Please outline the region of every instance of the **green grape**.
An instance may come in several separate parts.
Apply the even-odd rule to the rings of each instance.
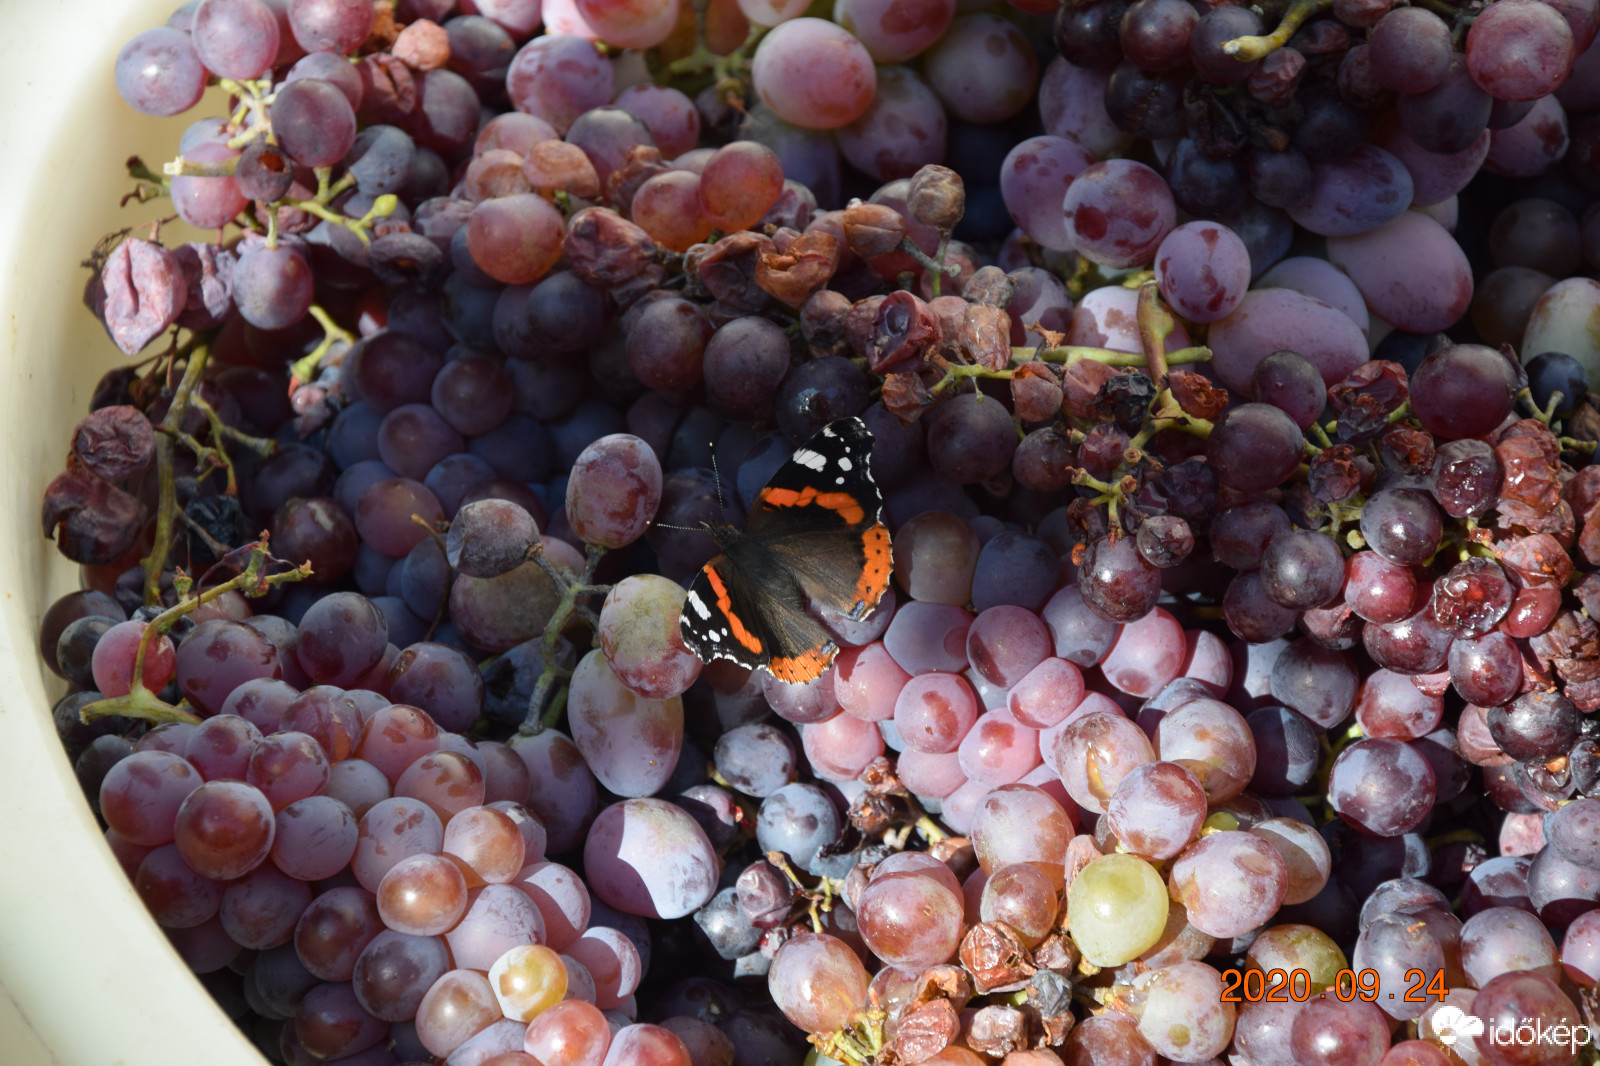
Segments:
[[[1131,855],[1111,854],[1092,861],[1078,875],[1069,889],[1067,908],[1072,935],[1087,960],[1100,967],[1117,966],[1132,960],[1155,944],[1165,928],[1168,906],[1167,887],[1151,865]]]

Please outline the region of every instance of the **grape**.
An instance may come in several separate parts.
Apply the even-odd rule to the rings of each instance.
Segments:
[[[598,636],[601,648],[618,680],[632,692],[647,699],[669,699],[684,692],[700,673],[702,662],[684,645],[678,622],[686,596],[682,587],[653,575],[634,575],[614,585],[601,608]]]
[[[1033,49],[1017,28],[997,14],[977,13],[957,17],[923,60],[923,70],[931,88],[951,115],[966,122],[996,122],[1010,117],[1026,106],[1040,75]]]
[[[1412,203],[1413,189],[1411,175],[1401,161],[1380,147],[1368,143],[1341,160],[1317,162],[1312,165],[1312,188],[1306,199],[1288,209],[1291,217],[1303,227],[1325,236],[1350,236],[1371,231],[1403,212]]]
[[[553,853],[565,853],[581,842],[584,826],[596,811],[596,784],[576,747],[569,738],[555,730],[546,730],[533,737],[518,737],[512,747],[525,763],[530,774],[530,792],[527,805],[545,826],[549,835],[549,850]]]
[[[1222,998],[1223,982],[1217,971],[1200,961],[1183,961],[1154,972],[1146,989],[1145,1007],[1138,1024],[1139,1033],[1157,1052],[1180,1061],[1201,1061],[1221,1053],[1232,1037],[1235,1018],[1234,1006]]]
[[[279,26],[272,9],[258,0],[204,0],[195,11],[190,36],[195,52],[206,68],[222,77],[238,79],[253,79],[266,72],[273,63],[279,48]]]
[[[774,1003],[790,1021],[809,1033],[827,1034],[842,1028],[865,1001],[869,979],[857,956],[844,942],[825,934],[799,933],[785,942],[774,958],[768,977],[767,986]]]
[[[1509,706],[1490,708],[1485,717],[1487,728],[1493,740],[1507,755],[1517,759],[1549,759],[1566,750],[1577,740],[1579,732],[1578,718],[1572,703],[1558,692],[1531,692],[1516,698]]]
[[[1068,234],[1077,252],[1104,266],[1125,267],[1146,264],[1155,258],[1159,246],[1175,226],[1175,209],[1170,191],[1158,173],[1145,165],[1125,160],[1111,160],[1088,166],[1070,184],[1062,207],[1068,220]]]
[[[294,0],[289,5],[289,22],[295,41],[308,52],[327,52],[340,53],[352,51],[365,40],[372,27],[374,4],[369,0]]]
[[[1351,277],[1375,315],[1400,328],[1420,332],[1434,331],[1455,322],[1469,307],[1472,295],[1472,276],[1463,252],[1443,226],[1420,213],[1407,211],[1370,231],[1355,236],[1331,237],[1328,243],[1328,260]],[[1428,263],[1427,271],[1417,271],[1417,264]]]
[[[271,111],[273,130],[284,152],[299,165],[310,167],[329,166],[345,158],[356,140],[356,116],[347,98],[335,85],[321,79],[303,78],[284,85],[274,96]]]
[[[642,50],[655,47],[669,36],[678,20],[679,6],[676,0],[575,0],[578,14],[595,30],[601,40],[618,47]]]
[[[1338,597],[1344,583],[1344,561],[1337,545],[1326,534],[1310,531],[1291,531],[1276,536],[1267,546],[1262,558],[1261,575],[1267,594],[1282,606],[1303,610],[1326,606]]]
[[[1409,740],[1424,736],[1438,728],[1443,714],[1443,699],[1438,696],[1430,696],[1420,691],[1407,676],[1379,668],[1363,680],[1356,708],[1357,722],[1368,736]]]
[[[976,700],[968,683],[957,674],[934,672],[914,676],[901,688],[894,705],[894,720],[899,734],[907,747],[928,754],[954,753],[977,719],[978,709]]]
[[[416,1013],[417,1037],[428,1051],[441,1057],[449,1054],[466,1041],[504,1017],[485,973],[465,969],[453,969],[440,976],[424,995]]]
[[[888,964],[918,970],[946,961],[954,954],[961,938],[963,908],[960,895],[934,877],[912,872],[891,872],[876,875],[861,893],[857,907],[861,933],[870,949]]]
[[[272,805],[259,789],[238,781],[213,781],[201,785],[186,797],[177,812],[173,831],[176,844],[185,861],[199,873],[221,881],[240,877],[257,867],[267,858],[273,846],[275,829]]]
[[[1121,780],[1106,809],[1109,830],[1130,853],[1151,860],[1174,858],[1195,836],[1206,818],[1206,793],[1193,773],[1178,763],[1157,761],[1136,767]]]
[[[422,757],[411,764],[395,782],[395,796],[422,800],[443,822],[448,822],[455,814],[470,807],[481,805],[485,798],[484,775],[474,761],[457,751],[442,750]]]
[[[1368,547],[1385,560],[1395,565],[1415,566],[1429,559],[1438,548],[1442,526],[1438,510],[1427,495],[1415,489],[1405,488],[1389,488],[1376,493],[1367,502],[1361,514],[1361,531]]]
[[[1125,625],[1116,643],[1100,666],[1108,682],[1120,690],[1135,696],[1147,697],[1155,695],[1161,688],[1179,676],[1188,651],[1182,628],[1167,611],[1157,607],[1142,618]]]
[[[164,928],[195,928],[211,920],[217,913],[223,891],[220,883],[193,870],[173,844],[148,850],[131,876],[132,885],[153,919]]]
[[[1377,1006],[1358,1000],[1347,1002],[1321,997],[1307,1004],[1295,1014],[1292,1025],[1290,1047],[1297,1061],[1318,1064],[1361,1064],[1365,1066],[1378,1066],[1389,1046],[1388,1021]]]
[[[1367,344],[1361,329],[1348,316],[1319,300],[1289,289],[1259,289],[1249,292],[1229,315],[1212,325],[1207,341],[1215,353],[1211,365],[1220,381],[1232,391],[1248,395],[1251,376],[1259,363],[1276,351],[1292,349],[1318,368],[1326,386],[1332,387],[1367,360]]]
[[[698,177],[685,171],[675,170],[656,175],[639,187],[631,205],[632,218],[660,245],[675,251],[684,251],[709,237],[713,225],[700,204],[700,181]]]
[[[363,889],[346,886],[330,889],[311,900],[297,922],[294,937],[294,949],[298,958],[315,977],[327,981],[349,980],[365,947],[384,931],[373,897]]]
[[[291,878],[269,865],[262,865],[247,875],[230,883],[224,891],[218,913],[224,931],[238,945],[258,950],[286,944],[292,937],[297,921],[311,900],[311,890],[301,881]]]
[[[580,661],[571,679],[568,711],[573,740],[600,782],[620,796],[649,796],[660,790],[676,764],[683,737],[683,704],[676,696],[665,700],[643,700],[626,688],[610,667],[602,651],[596,649]]]
[[[1103,618],[1116,622],[1129,623],[1144,617],[1155,605],[1160,593],[1160,571],[1143,559],[1132,539],[1103,537],[1091,543],[1083,556],[1079,571],[1079,588],[1085,605]]]
[[[454,927],[468,906],[468,893],[464,878],[454,863],[439,855],[417,854],[401,859],[384,874],[376,892],[378,911],[385,924],[392,930],[414,936],[436,936]]]
[[[615,106],[633,115],[645,124],[654,143],[666,159],[675,159],[696,146],[701,124],[699,114],[686,96],[677,90],[642,82],[624,89],[616,95]]]
[[[618,548],[637,539],[655,514],[662,494],[660,464],[647,444],[628,434],[611,434],[591,443],[576,460],[567,488],[566,512],[574,530],[589,543]]]
[[[759,724],[748,724],[728,731],[718,739],[714,760],[720,775],[731,785],[745,795],[764,798],[791,782],[795,775],[795,753],[792,745],[782,733],[770,726]]]
[[[1288,904],[1305,903],[1315,898],[1328,882],[1332,863],[1328,846],[1316,829],[1304,822],[1288,817],[1266,819],[1247,830],[1266,840],[1277,850],[1287,867],[1288,877],[1284,901]]]
[[[192,45],[190,35],[168,27],[158,27],[141,32],[125,45],[116,57],[115,74],[117,91],[128,104],[144,114],[166,117],[182,113],[198,104],[206,85],[207,73]]]
[[[144,621],[126,621],[114,624],[104,632],[94,646],[91,664],[95,689],[108,698],[125,695],[130,691],[137,652],[147,627]],[[163,634],[153,637],[149,644],[143,667],[142,681],[145,688],[158,693],[173,676],[176,668],[176,655],[170,638]]]
[[[284,329],[302,319],[310,308],[313,298],[311,269],[305,257],[298,248],[286,244],[275,247],[264,244],[250,247],[240,254],[234,268],[234,302],[240,314],[252,325],[265,330]],[[187,220],[198,226],[202,220],[192,214]]]
[[[1413,409],[1424,427],[1437,436],[1450,440],[1484,435],[1510,412],[1517,386],[1514,372],[1506,359],[1491,349],[1476,345],[1453,345],[1434,353],[1425,360],[1411,380],[1411,396]]]
[[[1435,780],[1431,766],[1416,750],[1395,739],[1365,739],[1348,746],[1334,762],[1328,784],[1329,803],[1348,822],[1378,836],[1398,836],[1416,827],[1426,817],[1434,802]]]
[[[1572,30],[1552,6],[1527,0],[1517,0],[1504,6],[1469,30],[1464,50],[1468,70],[1479,87],[1499,99],[1511,101],[1533,101],[1555,90],[1565,78],[1575,55]]]
[[[134,844],[155,847],[174,840],[174,825],[179,809],[190,794],[203,784],[201,777],[182,757],[163,751],[143,751],[121,758],[105,774],[98,790],[99,810],[109,827]]]
[[[319,683],[348,687],[380,661],[387,645],[388,627],[383,615],[364,597],[354,593],[334,593],[317,601],[301,620],[299,641],[296,647],[296,660],[312,679]],[[198,627],[192,640],[201,633]]]
[[[1102,813],[1123,778],[1137,766],[1154,761],[1155,752],[1142,730],[1125,718],[1106,712],[1095,711],[1070,720],[1055,742],[1051,759],[1072,799],[1082,807],[1095,813]]]
[[[1487,1056],[1494,1051],[1506,1052],[1504,1037],[1507,1032],[1527,1031],[1521,1027],[1537,1024],[1546,1033],[1575,1032],[1578,1014],[1571,1001],[1552,979],[1540,973],[1513,972],[1500,974],[1481,987],[1472,1001],[1473,1016],[1483,1019],[1485,1033],[1474,1037],[1478,1050]],[[1537,1060],[1531,1057],[1526,1061],[1559,1062],[1571,1059],[1573,1049],[1556,1043],[1553,1048],[1541,1044]],[[1498,1047],[1494,1041],[1497,1037],[1502,1038]]]
[[[590,1004],[579,1001],[568,1000],[550,1007],[535,1017],[527,1029],[525,1046],[528,1053],[542,1062],[556,1060],[576,1066],[600,1066],[613,1035],[600,1011]]]
[[[1033,947],[1042,941],[1054,925],[1059,905],[1056,892],[1048,877],[1034,866],[1024,863],[1017,863],[1000,868],[984,882],[979,912],[984,922],[1003,921],[1017,932],[1026,946]]]
[[[383,1042],[389,1027],[363,1009],[348,984],[322,984],[308,990],[294,1015],[292,1031],[304,1049],[314,1057],[348,1057]]]
[[[981,546],[970,526],[955,515],[940,511],[927,511],[908,520],[901,527],[896,537],[895,568],[896,584],[917,602],[962,605],[971,601],[973,579]]]
[[[1180,854],[1174,862],[1171,874],[1172,897],[1185,905],[1192,925],[1215,937],[1240,936],[1264,924],[1284,901],[1289,883],[1289,870],[1273,842],[1249,832],[1227,830],[1203,836]]]
[[[871,102],[875,82],[870,54],[847,30],[819,18],[796,18],[784,22],[765,35],[756,50],[750,73],[758,99],[785,121],[804,128],[833,129],[859,118]]]
[[[1241,240],[1226,227],[1210,222],[1190,222],[1173,229],[1162,241],[1156,252],[1154,264],[1161,295],[1186,319],[1197,322],[1214,322],[1228,316],[1244,297],[1250,283],[1250,258]]]
[[[596,819],[584,847],[585,872],[589,883],[602,900],[624,912],[664,918],[680,917],[702,907],[715,892],[718,863],[703,830],[685,811],[661,800],[632,798],[605,808]]]
[[[884,750],[884,735],[870,722],[848,715],[837,714],[826,721],[806,724],[802,730],[802,744],[808,760],[817,774],[824,779],[840,782],[854,781],[872,761],[882,755]]]
[[[508,284],[529,284],[544,276],[562,255],[563,221],[560,212],[542,197],[527,192],[485,201],[474,208],[467,225],[467,247],[474,263],[495,280]]]
[[[1277,486],[1292,473],[1298,464],[1303,440],[1299,427],[1288,414],[1268,404],[1252,403],[1234,407],[1212,433],[1207,443],[1207,458],[1220,483],[1243,492],[1260,492]]]
[[[1448,74],[1453,47],[1448,26],[1437,14],[1419,7],[1395,7],[1374,24],[1368,38],[1370,60],[1374,76],[1386,87],[1401,93],[1412,94],[1424,92],[1435,87]]]
[[[1496,129],[1492,134],[1489,154],[1485,161],[1486,168],[1496,173],[1511,177],[1534,177],[1543,173],[1567,153],[1570,143],[1565,113],[1554,97],[1546,96],[1534,102],[1526,116],[1504,129]]]

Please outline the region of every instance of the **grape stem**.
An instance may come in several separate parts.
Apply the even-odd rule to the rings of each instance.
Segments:
[[[165,703],[144,685],[144,667],[149,647],[156,637],[169,633],[179,619],[228,592],[237,590],[247,597],[259,597],[277,585],[300,581],[312,574],[310,562],[277,574],[267,575],[262,571],[273,558],[268,551],[268,537],[264,532],[257,541],[229,554],[228,559],[248,551],[248,561],[245,569],[230,579],[191,597],[187,595],[187,578],[180,578],[180,602],[159,614],[145,626],[136,652],[129,693],[93,702],[83,708],[79,715],[84,724],[108,715],[137,718],[154,723],[178,722],[199,723],[204,719],[192,712]]]
[[[1245,36],[1225,42],[1222,47],[1224,53],[1246,63],[1257,61],[1286,44],[1302,24],[1313,15],[1331,7],[1333,0],[1296,0],[1285,13],[1277,28],[1267,36]]]
[[[1165,343],[1174,328],[1174,319],[1160,304],[1157,282],[1150,278],[1139,285],[1136,318],[1138,331],[1145,354],[1149,375],[1159,389],[1165,388],[1168,371]]]
[[[313,302],[309,312],[324,330],[324,338],[310,353],[290,364],[290,394],[300,385],[314,381],[319,364],[336,343],[343,343],[348,349],[356,343],[354,336],[336,323],[323,308]]]
[[[960,264],[944,262],[948,244],[948,237],[942,237],[934,258],[925,253],[908,237],[903,237],[897,249],[908,254],[927,270],[933,272],[932,296],[936,298],[940,295],[940,283],[941,275],[947,275],[953,278],[959,277],[962,271]]]
[[[537,544],[530,550],[529,559],[537,563],[561,591],[561,597],[545,628],[541,648],[543,666],[530,699],[527,713],[518,735],[531,736],[555,725],[566,703],[567,687],[563,685],[546,713],[545,705],[558,681],[564,681],[571,676],[572,670],[557,664],[557,654],[562,633],[575,614],[580,596],[609,593],[610,586],[594,584],[595,572],[607,549],[595,544],[586,544],[586,564],[583,574],[576,578],[555,566],[544,556],[542,544]]]
[[[147,606],[160,604],[160,578],[165,567],[172,540],[173,515],[177,508],[175,480],[173,465],[173,435],[179,433],[211,352],[208,345],[192,339],[187,347],[187,362],[184,375],[174,391],[168,411],[159,426],[155,442],[155,453],[158,475],[158,496],[155,537],[150,554],[142,561],[145,571],[144,601]]]
[[[438,628],[442,625],[449,598],[449,590],[453,585],[457,575],[454,567],[449,564],[447,547],[445,540],[429,521],[420,515],[413,513],[410,517],[412,521],[426,530],[429,537],[434,543],[442,558],[447,562],[447,579],[444,585],[444,592],[441,596],[428,629],[425,634],[424,641],[431,641]]]

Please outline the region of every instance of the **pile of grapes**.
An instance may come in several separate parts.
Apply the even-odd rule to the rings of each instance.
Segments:
[[[270,1060],[367,1066],[1157,1066],[1561,1066],[1600,1058],[1600,425],[1600,337],[1600,0],[1283,0],[1251,6],[1205,0],[818,0],[197,0],[125,45],[114,72],[123,99],[149,116],[215,110],[129,169],[130,197],[163,213],[93,248],[85,302],[131,362],[105,373],[43,503],[42,525],[83,577],[41,620],[42,659],[68,686],[53,719],[115,856],[177,952]],[[827,669],[799,683],[691,652],[680,627],[688,586],[791,455],[841,418],[863,421],[894,555],[891,588],[863,619],[814,603]]]

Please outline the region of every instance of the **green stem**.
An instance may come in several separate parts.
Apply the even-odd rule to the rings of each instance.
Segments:
[[[336,341],[352,348],[356,342],[355,337],[336,323],[323,308],[316,304],[312,304],[309,312],[324,330],[323,340],[308,354],[290,364],[291,388],[314,380],[321,362]]]
[[[180,618],[227,593],[237,590],[248,596],[260,596],[273,586],[301,580],[313,573],[309,563],[277,575],[262,576],[262,568],[271,557],[267,551],[267,543],[265,537],[254,545],[247,567],[234,577],[195,596],[186,598],[160,614],[145,626],[135,657],[130,690],[126,695],[100,700],[86,705],[79,714],[84,723],[106,716],[134,717],[153,722],[201,722],[201,717],[164,703],[144,685],[144,667],[150,646],[157,637],[167,634]]]
[[[1234,39],[1223,44],[1223,51],[1242,63],[1252,62],[1260,59],[1286,44],[1302,24],[1314,14],[1331,7],[1333,0],[1295,0],[1273,33],[1263,36],[1247,36]]]
[[[172,537],[173,515],[177,506],[171,434],[180,431],[192,398],[203,374],[210,352],[209,345],[195,342],[189,352],[184,374],[175,390],[168,410],[159,427],[162,432],[156,438],[156,458],[158,474],[158,495],[155,540],[150,553],[142,562],[145,569],[144,602],[152,607],[160,602],[160,577],[165,568]]]
[[[532,556],[561,590],[561,596],[545,629],[541,646],[543,667],[529,701],[529,708],[519,732],[523,735],[535,735],[554,725],[565,702],[565,687],[556,695],[560,704],[546,721],[545,702],[558,682],[571,675],[571,671],[557,664],[556,659],[562,633],[574,615],[579,597],[608,589],[593,583],[594,574],[607,549],[591,544],[587,548],[585,571],[578,580],[557,569],[545,559],[539,546],[535,546]]]
[[[1163,385],[1168,372],[1165,344],[1174,327],[1174,319],[1159,303],[1157,283],[1153,279],[1144,281],[1139,287],[1136,319],[1138,330],[1145,352],[1149,374],[1159,387]]]
[[[944,259],[948,239],[941,239],[936,258],[928,256],[907,236],[900,241],[899,250],[909,255],[926,269],[934,273],[933,294],[936,298],[939,294],[939,275],[944,274],[956,279],[961,273],[961,264],[945,264]]]
[[[1069,366],[1084,360],[1093,360],[1110,366],[1147,368],[1147,357],[1142,353],[1128,353],[1101,348],[1080,346],[1060,346],[1037,351],[1031,347],[1012,347],[1012,363],[1030,362],[1036,360]],[[1165,359],[1169,367],[1207,361],[1212,358],[1211,350],[1204,346],[1195,346],[1165,353]]]

